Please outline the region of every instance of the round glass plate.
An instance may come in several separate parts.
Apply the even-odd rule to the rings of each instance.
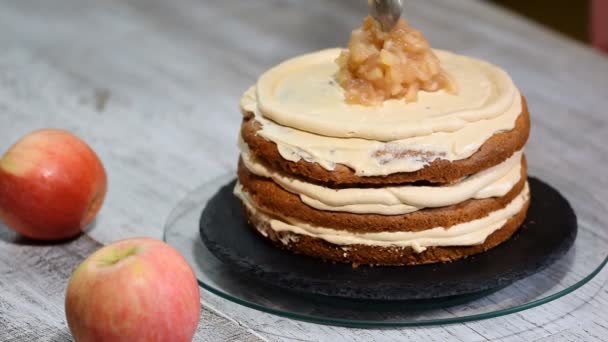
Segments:
[[[164,240],[181,252],[192,266],[200,285],[205,289],[228,300],[257,310],[290,318],[325,324],[361,327],[404,326],[414,326],[463,322],[489,318],[517,312],[549,302],[572,292],[592,279],[608,261],[608,246],[604,240],[597,238],[597,232],[579,221],[578,234],[573,246],[563,257],[542,271],[503,288],[479,293],[434,299],[401,301],[379,301],[344,299],[331,297],[300,294],[271,287],[236,272],[216,258],[204,245],[199,235],[199,221],[201,213],[208,201],[220,188],[234,179],[235,173],[231,172],[199,187],[187,195],[171,213],[165,227]]]

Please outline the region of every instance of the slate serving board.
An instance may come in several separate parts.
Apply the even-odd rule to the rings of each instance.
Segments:
[[[540,271],[559,259],[573,244],[577,231],[576,215],[566,199],[556,190],[547,184],[535,178],[529,178],[532,198],[528,215],[521,229],[508,241],[489,251],[452,263],[394,267],[375,267],[361,266],[355,269],[349,264],[335,264],[281,250],[259,236],[248,226],[239,201],[232,193],[235,181],[223,186],[210,200],[202,213],[200,221],[200,235],[207,248],[219,259],[237,273],[254,278],[271,286],[307,294],[363,300],[413,300],[450,297],[461,295],[469,295],[502,287]]]

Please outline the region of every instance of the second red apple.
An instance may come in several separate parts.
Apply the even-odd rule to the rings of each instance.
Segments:
[[[43,240],[60,240],[75,236],[94,219],[102,205],[107,191],[107,177],[103,165],[93,150],[79,138],[67,131],[55,129],[46,129],[30,133],[13,145],[0,160],[0,218],[11,228],[26,237]]]

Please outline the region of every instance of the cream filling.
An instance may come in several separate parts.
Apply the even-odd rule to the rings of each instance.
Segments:
[[[502,163],[493,167],[468,177],[457,183],[445,186],[398,186],[378,188],[355,188],[333,189],[302,181],[271,170],[252,158],[245,143],[241,143],[241,157],[246,168],[256,175],[272,179],[284,189],[299,196],[302,202],[318,210],[344,212],[360,214],[371,214],[394,215],[405,214],[429,207],[440,207],[452,205],[471,199],[479,199],[505,196],[521,178],[521,169],[522,151],[518,151]]]
[[[440,246],[471,246],[481,244],[485,241],[487,237],[505,225],[508,219],[520,212],[530,197],[529,188],[527,183],[521,193],[508,204],[505,208],[492,212],[485,217],[456,225],[448,228],[441,227],[415,232],[400,232],[356,233],[328,228],[316,227],[303,223],[291,224],[271,218],[255,208],[248,194],[244,190],[238,182],[233,192],[240,198],[250,211],[268,223],[270,228],[277,232],[286,232],[318,238],[333,244],[345,246],[357,244],[386,247],[410,247],[419,254],[429,247]]]
[[[264,117],[258,107],[254,88],[250,88],[241,99],[241,107],[244,112],[254,113],[256,120],[261,123],[262,127],[257,134],[266,139],[275,143],[282,158],[295,162],[302,160],[318,164],[327,170],[334,171],[336,164],[343,164],[354,170],[357,176],[383,176],[400,172],[413,172],[421,169],[437,159],[452,161],[466,159],[476,152],[486,141],[496,133],[513,129],[522,109],[521,99],[518,95],[507,110],[502,115],[469,123],[460,129],[453,132],[437,132],[431,134],[386,142],[356,138],[338,138],[319,135],[280,125]]]
[[[338,71],[336,60],[342,49],[328,49],[296,57],[279,64],[266,72],[257,81],[257,99],[260,110],[266,118],[285,126],[326,136],[345,138],[360,138],[381,141],[391,141],[428,135],[440,132],[454,132],[462,129],[471,123],[498,117],[511,107],[518,94],[517,90],[508,74],[496,66],[481,60],[440,50],[434,50],[443,68],[450,74],[458,85],[459,93],[455,96],[444,91],[434,92],[420,92],[416,102],[408,103],[401,99],[385,101],[382,106],[371,106],[352,105],[345,102],[344,90],[335,80],[335,76]]]

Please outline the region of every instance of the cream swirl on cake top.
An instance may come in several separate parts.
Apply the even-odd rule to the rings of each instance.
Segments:
[[[326,136],[347,138],[351,137],[387,141],[423,136],[436,132],[454,132],[473,122],[497,117],[505,113],[513,103],[517,95],[517,91],[510,77],[502,70],[486,62],[440,50],[435,50],[441,64],[457,83],[460,90],[458,95],[448,94],[444,91],[434,92],[419,92],[417,102],[405,103],[400,99],[387,100],[379,107],[346,104],[343,88],[334,81],[338,67],[335,62],[341,50],[336,48],[296,57],[280,64],[263,74],[257,82],[257,99],[259,107],[264,116],[282,125]]]
[[[279,152],[284,159],[292,161],[304,160],[317,163],[328,170],[333,170],[338,162],[353,169],[358,176],[380,176],[398,172],[409,172],[421,169],[436,159],[452,161],[468,158],[487,140],[496,133],[513,129],[517,118],[522,112],[521,96],[508,75],[498,67],[483,61],[439,50],[435,51],[444,67],[457,82],[459,89],[458,96],[444,92],[419,92],[417,102],[408,103],[400,100],[388,100],[381,106],[369,107],[345,103],[343,89],[335,82],[334,77],[338,67],[334,62],[341,49],[330,49],[294,58],[283,63],[265,73],[244,95],[240,103],[243,112],[252,112],[262,127],[258,134],[276,144]]]

